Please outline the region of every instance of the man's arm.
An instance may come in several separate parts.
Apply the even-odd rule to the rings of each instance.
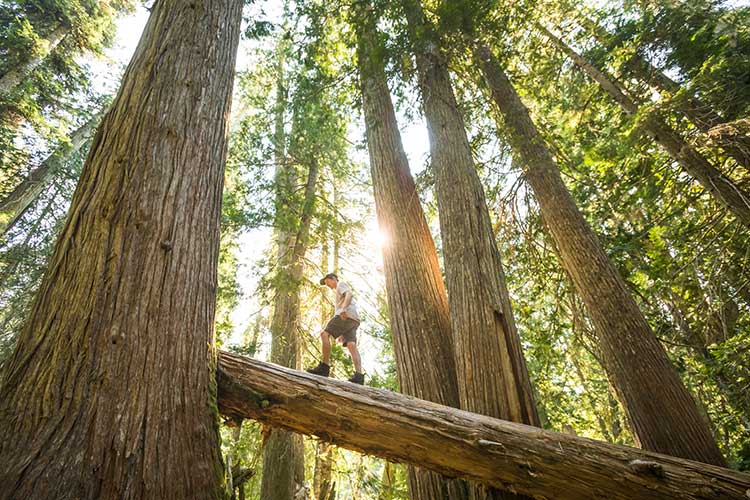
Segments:
[[[353,297],[352,290],[348,290],[344,292],[344,300],[342,304],[342,308],[345,310],[348,308],[351,303]]]
[[[342,320],[344,320],[348,319],[348,315],[347,315],[346,311],[352,300],[353,295],[351,291],[348,291],[344,293],[344,300],[342,304],[343,311],[339,315]]]
[[[353,298],[353,294],[351,290],[347,284],[341,283],[342,288],[344,288],[343,293],[344,299],[341,306],[343,310],[340,314],[341,319],[346,320],[347,316],[346,311],[350,304]]]

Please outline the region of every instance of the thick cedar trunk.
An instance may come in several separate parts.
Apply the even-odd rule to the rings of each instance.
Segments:
[[[489,48],[480,45],[475,51],[475,59],[487,82],[493,98],[503,117],[515,152],[522,161],[526,178],[533,190],[544,221],[558,247],[561,263],[571,278],[596,328],[605,367],[633,426],[636,439],[645,449],[720,465],[725,463],[708,426],[628,290],[623,280],[612,264],[597,237],[585,220],[563,182],[553,157],[531,119],[526,108]]]
[[[514,320],[500,257],[486,204],[484,192],[474,164],[461,113],[454,95],[445,57],[437,46],[437,40],[425,18],[418,0],[405,0],[406,14],[415,45],[424,111],[428,125],[433,170],[436,181],[435,189],[438,206],[455,354],[460,403],[462,409],[490,416],[533,425],[539,425],[529,377]],[[487,496],[484,492],[475,491],[471,494],[475,498]]]
[[[0,498],[86,499],[219,498],[223,495],[223,476],[216,419],[214,366],[216,362],[213,333],[221,199],[228,117],[242,9],[240,0],[157,1],[115,101],[95,137],[61,235],[18,345],[4,373],[0,399]]]
[[[0,76],[0,95],[9,93],[24,80],[27,75],[42,63],[46,58],[63,40],[69,32],[69,28],[64,26],[57,26],[46,38],[42,39],[38,47],[35,49],[36,55]]]
[[[560,433],[471,413],[387,391],[319,377],[227,353],[220,352],[218,378],[220,411],[231,418],[253,418],[265,424],[317,436],[336,445],[397,462],[416,464],[448,476],[460,477],[498,488],[511,489],[539,499],[572,500],[593,499],[624,500],[686,499],[691,500],[745,499],[750,486],[750,475],[706,464]]]
[[[697,180],[711,196],[728,208],[742,224],[750,228],[750,194],[742,189],[728,177],[722,173],[694,148],[656,112],[652,112],[643,118],[642,126],[667,152],[675,160],[683,167],[686,172]],[[624,93],[618,85],[602,71],[596,68],[543,26],[538,27],[562,50],[593,80],[629,114],[638,113],[639,105]]]
[[[708,104],[702,101],[692,93],[687,91],[672,103],[675,109],[686,117],[702,132],[710,135],[711,129],[718,125],[725,125],[727,121]],[[682,86],[677,82],[673,80],[637,52],[626,62],[625,67],[641,80],[649,84],[661,93],[668,97],[674,96],[680,93]],[[750,137],[743,136],[735,139],[726,139],[720,138],[717,142],[721,148],[741,166],[746,169],[750,169]],[[581,23],[599,42],[605,45],[610,45],[612,36],[594,21],[582,15]]]
[[[363,8],[355,21],[358,35],[358,60],[369,155],[379,227],[389,236],[383,252],[391,331],[400,390],[406,394],[445,405],[458,407],[459,402],[447,298],[439,267],[435,246],[426,221],[404,151],[385,74],[382,47],[378,43],[373,8]],[[410,467],[408,471],[409,489],[414,500],[465,498],[464,485],[441,477],[434,473]]]
[[[5,234],[17,221],[27,208],[31,205],[50,183],[58,169],[62,167],[68,160],[84,146],[95,130],[103,115],[103,110],[93,116],[69,137],[69,142],[62,145],[43,161],[40,165],[33,169],[25,179],[10,193],[0,201],[0,235]]]

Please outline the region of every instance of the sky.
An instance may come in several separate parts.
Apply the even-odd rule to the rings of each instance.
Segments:
[[[378,292],[383,292],[382,259],[381,245],[387,244],[387,238],[378,227],[373,208],[370,215],[364,222],[365,232],[362,239],[365,243],[361,253],[342,256],[342,268],[349,271],[348,277],[345,271],[342,278],[351,284],[364,322],[358,334],[365,372],[371,374],[379,371],[377,357],[381,348],[376,341],[367,335],[368,323],[375,313],[375,297]],[[267,227],[248,231],[240,235],[238,257],[239,265],[238,278],[243,294],[240,304],[231,316],[235,331],[228,343],[237,344],[242,343],[242,334],[251,323],[261,308],[253,295],[258,276],[258,262],[271,244],[271,232]],[[140,4],[134,13],[118,19],[116,39],[112,47],[106,50],[104,60],[87,60],[97,76],[94,82],[95,89],[102,93],[115,93],[120,79],[135,50],[150,13]],[[426,128],[423,122],[410,122],[400,116],[404,146],[414,172],[421,170],[426,163],[429,147]],[[243,40],[238,51],[237,60],[237,71],[247,69],[252,60],[253,43]],[[265,2],[265,13],[271,19],[279,17],[278,7],[281,2]],[[350,132],[350,141],[359,142],[364,135],[363,128],[357,124]],[[323,325],[310,325],[311,333],[317,343],[317,329]],[[364,153],[356,160],[366,163],[367,159]],[[263,350],[258,355],[262,358],[267,352]]]

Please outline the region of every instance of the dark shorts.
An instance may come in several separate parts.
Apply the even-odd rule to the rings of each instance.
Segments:
[[[350,318],[343,320],[336,314],[328,323],[324,329],[325,331],[335,338],[342,337],[342,343],[345,347],[348,342],[356,343],[356,332],[360,323],[359,321]]]

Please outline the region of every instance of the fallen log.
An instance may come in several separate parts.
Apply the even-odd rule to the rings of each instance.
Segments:
[[[450,477],[457,477],[541,499],[571,500],[590,499],[629,500],[672,499],[750,499],[750,475],[715,466],[546,430],[471,413],[387,391],[320,377],[220,351],[218,374],[218,402],[220,413],[231,419],[251,418],[267,425],[317,437],[345,448],[429,469]]]

